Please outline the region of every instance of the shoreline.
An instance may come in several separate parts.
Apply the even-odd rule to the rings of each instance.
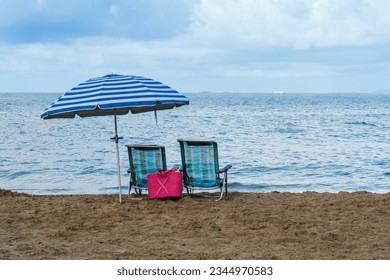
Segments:
[[[144,196],[139,200],[131,200],[125,194],[121,205],[116,195],[32,195],[0,189],[0,260],[37,259],[68,259],[79,260],[136,259],[155,260],[194,259],[201,260],[220,259],[319,260],[356,260],[390,259],[390,193],[381,194],[366,192],[319,193],[315,192],[294,193],[282,192],[258,193],[231,193],[220,202],[214,202],[215,196],[211,194],[201,194],[192,198],[187,196],[177,200],[149,200]]]

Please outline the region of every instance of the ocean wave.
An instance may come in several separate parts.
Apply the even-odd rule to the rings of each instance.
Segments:
[[[377,127],[377,125],[373,123],[365,122],[366,121],[359,122],[355,121],[357,122],[347,122],[344,124],[355,125],[367,126],[372,127]]]
[[[8,177],[10,180],[14,180],[19,178],[20,177],[26,176],[32,174],[32,172],[30,171],[19,171],[12,173],[8,175]]]

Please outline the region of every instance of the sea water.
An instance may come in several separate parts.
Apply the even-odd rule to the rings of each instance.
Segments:
[[[329,94],[271,93],[189,93],[190,105],[165,111],[159,111],[157,126],[153,113],[131,114],[118,117],[119,136],[125,137],[119,142],[122,186],[126,186],[128,182],[127,170],[129,166],[126,144],[156,144],[165,146],[169,168],[180,164],[180,151],[177,139],[209,139],[218,142],[220,164],[221,168],[227,164],[233,164],[228,176],[230,191],[253,192],[286,191],[291,192],[316,191],[320,192],[365,191],[381,193],[390,191],[390,94],[368,93]],[[117,167],[115,145],[110,139],[114,134],[114,120],[113,116],[84,118],[41,120],[40,113],[61,94],[55,93],[0,93],[0,188],[35,194],[96,194],[117,193]]]

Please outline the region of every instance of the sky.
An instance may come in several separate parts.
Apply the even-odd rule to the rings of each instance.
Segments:
[[[98,0],[0,0],[0,92],[64,92],[83,81],[110,73],[145,76],[158,80],[184,93],[204,91],[223,92],[269,92],[282,90],[286,92],[371,92],[390,89],[390,1],[386,0]]]

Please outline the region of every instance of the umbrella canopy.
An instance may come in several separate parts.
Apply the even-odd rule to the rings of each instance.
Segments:
[[[162,110],[189,104],[189,100],[183,95],[166,85],[152,79],[139,76],[130,76],[110,74],[105,76],[91,79],[85,82],[81,83],[64,94],[54,102],[41,114],[41,118],[45,119],[58,118],[74,118],[76,114],[82,117],[112,115],[123,115],[129,113],[140,113],[150,111]]]
[[[170,87],[152,79],[139,76],[110,74],[105,76],[91,79],[78,85],[65,93],[55,101],[41,114],[41,118],[45,119],[62,118],[73,118],[77,115],[81,117],[103,116],[114,115],[115,127],[115,136],[111,139],[115,140],[116,144],[118,171],[118,177],[119,199],[121,203],[121,188],[120,167],[118,141],[123,137],[118,137],[117,130],[117,120],[116,116],[130,113],[138,113],[170,109],[184,105],[188,105],[189,101],[186,97]]]

